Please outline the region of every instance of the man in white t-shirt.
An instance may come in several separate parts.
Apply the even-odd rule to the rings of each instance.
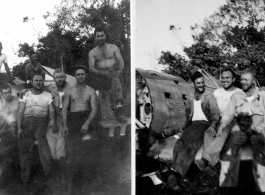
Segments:
[[[205,131],[215,131],[216,126],[219,121],[220,115],[219,109],[217,105],[216,99],[212,93],[205,90],[205,86],[204,79],[203,75],[198,71],[192,75],[191,80],[193,81],[194,85],[195,92],[188,97],[186,114],[187,114],[187,124],[185,125],[183,133],[180,138],[176,143],[174,147],[173,156],[173,161],[170,172],[167,179],[167,185],[172,189],[177,191],[179,188],[179,182],[181,178],[185,176],[198,151],[203,144]]]
[[[54,108],[52,102],[52,94],[43,90],[44,83],[44,79],[42,75],[37,74],[32,77],[32,82],[33,88],[29,91],[26,92],[22,99],[18,99],[20,100],[18,111],[17,136],[19,139],[18,144],[20,161],[22,174],[21,175],[23,182],[28,182],[30,175],[30,160],[32,151],[35,141],[39,142],[38,143],[38,147],[39,155],[43,170],[48,179],[51,172],[51,168],[52,158],[46,136],[48,126],[53,129],[55,126],[55,115]]]
[[[3,64],[4,64],[6,72],[7,73],[0,73],[0,83],[9,83],[13,81],[13,78],[11,74],[10,70],[8,66],[8,62],[7,55],[3,53],[2,52],[3,46],[2,48],[2,44],[0,41],[0,71],[1,69]]]
[[[222,148],[227,137],[232,127],[230,126],[234,124],[235,123],[233,123],[226,128],[225,129],[222,137],[216,137],[216,131],[210,132],[212,131],[207,131],[205,134],[204,139],[204,143],[202,155],[202,159],[198,161],[196,161],[196,163],[200,169],[211,175],[216,173],[215,170],[214,166],[216,165],[219,160],[219,156]],[[221,82],[223,86],[223,88],[219,88],[215,90],[213,94],[217,100],[217,102],[220,112],[221,117],[222,117],[225,111],[229,101],[231,97],[235,92],[239,91],[239,89],[235,87],[234,83],[235,81],[235,73],[230,69],[224,69],[221,73]]]

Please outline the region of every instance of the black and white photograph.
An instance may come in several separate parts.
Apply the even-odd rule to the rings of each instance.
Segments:
[[[135,74],[135,107],[135,181],[135,195],[168,195],[172,194],[187,195],[206,195],[265,194],[265,87],[265,16],[265,2],[261,0],[167,0],[136,0],[134,6],[133,29],[133,48],[132,57]]]
[[[125,0],[17,0],[1,2],[0,22],[1,26],[0,34],[0,195],[130,195],[132,178],[131,169],[131,46],[130,19],[130,0]]]

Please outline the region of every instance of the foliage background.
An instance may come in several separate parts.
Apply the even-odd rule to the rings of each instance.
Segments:
[[[265,85],[265,62],[264,58],[265,42],[264,38],[265,10],[265,5],[264,0],[251,0],[247,1],[243,0],[227,0],[226,4],[222,6],[212,15],[204,20],[203,25],[196,24],[190,27],[192,31],[193,43],[190,47],[184,47],[183,49],[186,55],[185,57],[177,53],[173,54],[164,50],[158,60],[163,67],[164,72],[180,76],[187,80],[192,73],[197,68],[202,68],[219,78],[221,69],[226,67],[230,67],[239,75],[240,71],[246,68],[252,68],[256,70],[259,82],[261,85]],[[171,25],[169,29],[172,31],[176,30],[174,25]]]
[[[33,51],[38,54],[40,63],[45,66],[50,67],[54,69],[63,67],[67,74],[73,75],[73,70],[76,65],[83,65],[88,66],[88,52],[95,47],[93,32],[96,27],[101,26],[105,28],[107,32],[107,42],[118,46],[125,63],[122,78],[123,76],[123,83],[125,102],[128,108],[130,104],[130,70],[131,66],[130,61],[130,0],[124,0],[118,1],[112,0],[62,0],[60,4],[56,7],[56,11],[53,13],[48,12],[43,16],[49,29],[49,31],[46,36],[39,36],[37,44],[30,45],[27,43],[23,43],[19,44],[18,57],[29,57],[29,54]],[[24,69],[29,60],[25,60],[25,61],[13,67],[13,76],[25,79]],[[24,23],[31,22],[29,18],[26,15],[23,19]]]

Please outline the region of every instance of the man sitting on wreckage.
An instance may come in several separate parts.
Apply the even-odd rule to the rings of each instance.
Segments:
[[[229,125],[224,129],[222,137],[216,137],[216,131],[210,132],[212,131],[209,131],[205,132],[204,138],[204,142],[202,154],[202,159],[196,161],[195,164],[197,164],[198,168],[205,173],[212,176],[216,174],[217,174],[217,172],[215,168],[215,166],[219,161],[219,159],[220,153],[233,125],[234,125],[235,120],[233,120],[230,125]],[[216,99],[217,99],[217,103],[219,108],[221,117],[223,116],[226,110],[226,108],[231,97],[235,92],[239,91],[239,88],[235,87],[234,83],[235,81],[235,73],[230,69],[223,69],[221,72],[221,81],[223,88],[219,88],[214,91],[213,93]]]
[[[249,142],[253,151],[253,174],[260,191],[264,193],[265,191],[265,91],[259,91],[255,86],[256,72],[250,69],[246,69],[241,74],[241,78],[240,80],[242,88],[232,96],[224,113],[220,125],[218,129],[217,136],[223,136],[226,127],[236,118],[235,123],[231,129],[231,133],[227,140],[221,153],[221,160],[222,168],[220,178],[220,187],[237,187],[241,152],[241,148]]]
[[[203,144],[205,131],[215,131],[215,129],[220,117],[220,114],[216,99],[212,93],[205,90],[205,86],[204,79],[203,75],[197,71],[190,77],[194,85],[195,91],[188,99],[187,104],[187,124],[185,129],[179,141],[175,143],[173,154],[173,162],[167,178],[167,183],[168,187],[174,190],[179,190],[179,180],[185,176],[199,149]]]

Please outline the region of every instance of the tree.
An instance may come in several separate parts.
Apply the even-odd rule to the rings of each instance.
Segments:
[[[184,48],[184,52],[187,54],[189,63],[191,64],[205,69],[215,76],[218,76],[219,72],[218,70],[228,66],[233,69],[238,73],[245,68],[250,67],[256,70],[258,74],[258,78],[261,83],[265,85],[265,64],[264,57],[265,43],[264,34],[265,30],[264,26],[265,22],[265,4],[263,0],[252,0],[248,1],[242,0],[228,0],[225,5],[219,8],[218,11],[205,20],[202,25],[194,24],[196,25],[192,26],[194,44],[190,47]]]

